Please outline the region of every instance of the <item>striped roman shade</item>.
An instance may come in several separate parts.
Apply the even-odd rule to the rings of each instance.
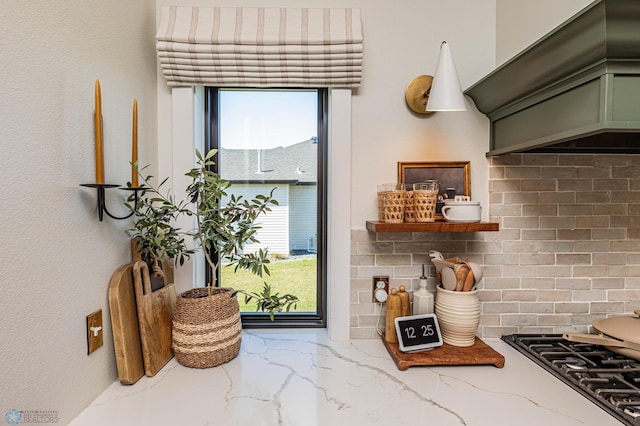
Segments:
[[[163,6],[157,36],[157,49],[160,64],[169,86],[185,86],[202,85],[226,87],[356,87],[360,85],[362,75],[363,41],[360,10],[355,8],[336,9],[278,8],[244,7],[240,8]]]

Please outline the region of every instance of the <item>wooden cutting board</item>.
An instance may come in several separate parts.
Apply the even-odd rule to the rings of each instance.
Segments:
[[[160,288],[165,284],[174,283],[174,267],[173,269],[174,262],[169,259],[162,261],[161,266],[164,275],[161,279],[154,277],[152,272],[150,273],[152,286],[152,290],[156,290]],[[132,263],[142,260],[142,255],[140,249],[140,240],[137,236],[137,238],[133,238],[130,242],[131,247]],[[150,267],[149,263],[147,266]]]
[[[443,366],[466,365],[482,365],[491,364],[498,368],[502,368],[505,363],[505,358],[477,337],[473,346],[469,347],[458,347],[449,345],[445,343],[441,346],[427,351],[411,353],[404,353],[399,350],[398,344],[388,343],[383,336],[382,341],[399,370],[403,371],[413,366]]]
[[[134,384],[144,375],[144,371],[136,305],[133,284],[133,263],[119,267],[114,273],[110,282],[108,291],[109,305],[119,381],[123,384]]]
[[[145,375],[152,377],[174,356],[171,347],[173,311],[176,300],[175,285],[170,283],[152,293],[148,267],[144,261],[136,261],[133,267],[133,276],[141,345]]]

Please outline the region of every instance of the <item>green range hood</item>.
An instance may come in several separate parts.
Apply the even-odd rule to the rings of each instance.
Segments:
[[[473,99],[478,109],[489,117],[491,127],[490,156],[516,152],[623,153],[640,153],[640,0],[600,0],[591,4],[566,22],[466,90],[465,94]]]

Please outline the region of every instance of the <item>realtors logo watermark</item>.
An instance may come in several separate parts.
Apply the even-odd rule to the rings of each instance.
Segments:
[[[58,423],[60,419],[58,410],[21,410],[11,409],[6,412],[5,419],[7,423],[11,425],[26,424]]]

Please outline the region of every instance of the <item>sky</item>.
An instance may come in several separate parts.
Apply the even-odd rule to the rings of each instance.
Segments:
[[[271,148],[289,145],[305,141],[317,135],[317,91],[312,91],[220,90],[220,140],[223,148],[232,149],[244,149]]]

